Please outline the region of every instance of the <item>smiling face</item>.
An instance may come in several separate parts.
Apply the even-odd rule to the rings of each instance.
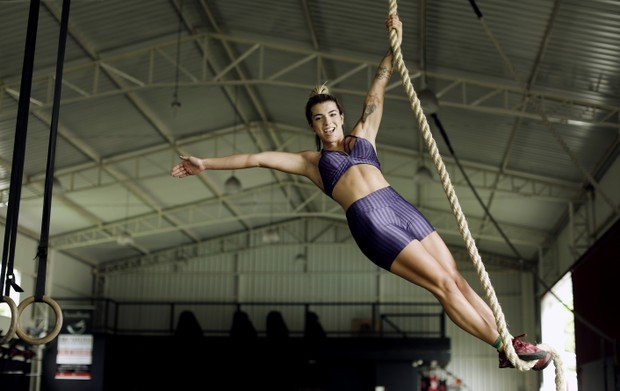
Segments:
[[[324,144],[328,144],[336,142],[340,140],[344,137],[343,132],[343,127],[344,117],[335,101],[326,101],[324,102],[318,103],[311,107],[311,120],[310,124],[315,133],[321,140]]]

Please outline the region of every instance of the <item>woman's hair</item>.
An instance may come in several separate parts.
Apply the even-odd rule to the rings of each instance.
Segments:
[[[310,93],[305,109],[305,113],[308,124],[312,125],[312,114],[311,110],[314,105],[325,102],[329,101],[333,101],[336,105],[341,115],[343,111],[342,108],[336,97],[329,93],[329,88],[324,84],[319,85],[315,86]],[[321,149],[322,145],[319,137],[316,134],[315,138],[317,150],[318,151]]]

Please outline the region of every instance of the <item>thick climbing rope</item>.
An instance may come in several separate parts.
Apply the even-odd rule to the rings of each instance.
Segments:
[[[419,100],[412,85],[408,70],[404,62],[400,46],[397,39],[397,34],[395,30],[390,30],[390,42],[394,57],[394,63],[401,75],[402,82],[430,154],[437,170],[443,187],[458,225],[459,229],[467,248],[491,309],[494,315],[498,329],[503,341],[512,341],[512,336],[509,332],[505,318],[495,292],[468,227],[467,221],[461,208],[447,171],[429,127],[427,120],[424,114]],[[508,358],[517,369],[523,372],[530,370],[536,363],[536,361],[525,361],[520,359],[516,353],[512,344],[507,342],[504,349]],[[544,344],[546,350],[552,354],[556,371],[556,391],[565,391],[563,372],[563,365],[558,353]],[[389,0],[389,15],[397,15],[397,7],[396,0]],[[538,345],[541,349],[543,345]]]

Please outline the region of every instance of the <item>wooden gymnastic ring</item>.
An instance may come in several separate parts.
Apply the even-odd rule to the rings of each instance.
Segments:
[[[2,302],[6,302],[10,308],[11,314],[10,323],[9,328],[7,332],[4,336],[0,337],[0,345],[4,344],[11,340],[14,337],[17,325],[18,315],[18,310],[16,305],[14,301],[11,297],[7,296],[2,296]]]
[[[48,296],[43,295],[42,298],[42,302],[46,303],[54,310],[56,317],[56,322],[52,331],[45,336],[40,338],[33,338],[24,331],[22,329],[18,321],[17,323],[16,333],[23,341],[33,345],[44,344],[54,339],[59,333],[61,329],[63,321],[63,316],[61,308],[55,301]],[[30,296],[22,301],[17,308],[19,317],[25,308],[36,300],[34,296]]]

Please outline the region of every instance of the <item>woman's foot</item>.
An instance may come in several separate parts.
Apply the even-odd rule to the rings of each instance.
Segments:
[[[520,338],[526,336],[526,334],[521,335],[513,338],[512,343],[516,353],[521,360],[528,361],[539,360],[531,369],[538,371],[545,369],[549,364],[552,357],[551,353],[541,349],[530,343],[521,340]],[[503,350],[499,352],[499,368],[514,368],[514,366],[507,357],[505,351]]]

